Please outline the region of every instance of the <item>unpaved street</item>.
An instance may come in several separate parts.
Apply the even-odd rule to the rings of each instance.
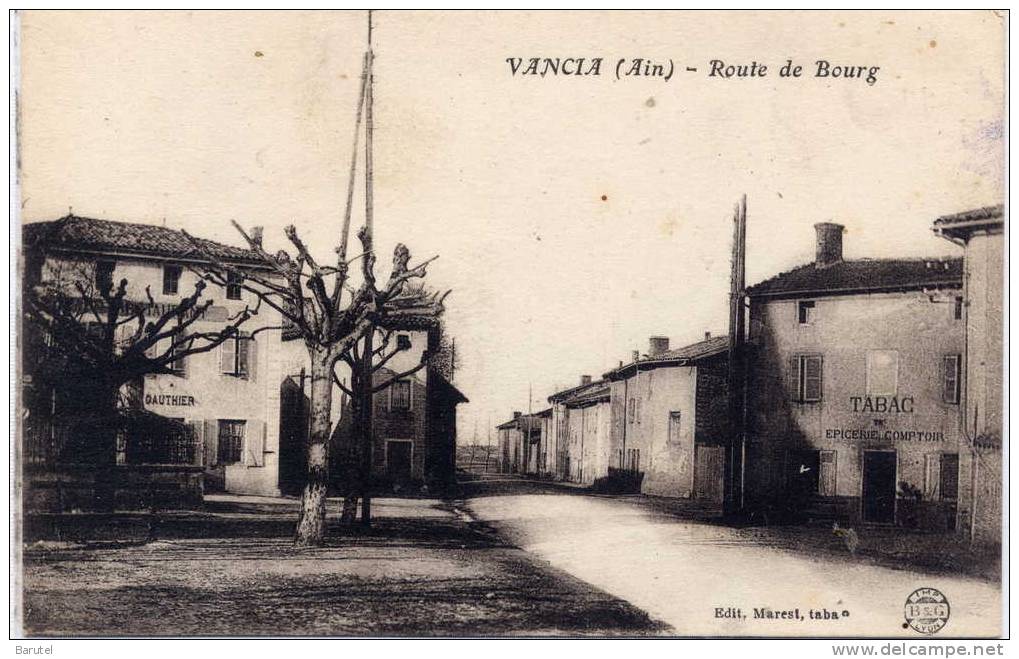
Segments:
[[[954,629],[987,636],[999,634],[1001,593],[997,586],[977,579],[929,574],[908,569],[892,569],[834,555],[813,555],[757,544],[746,534],[730,528],[688,521],[653,513],[629,500],[571,494],[533,493],[472,497],[465,503],[473,515],[496,528],[509,541],[577,577],[627,601],[672,626],[679,635],[846,636],[918,636],[912,629],[904,628],[904,603],[911,592],[924,586],[942,590],[951,605],[950,619],[941,634],[951,636]],[[755,618],[755,610],[767,607],[776,612],[798,610],[803,619]],[[810,619],[810,609],[838,615],[838,619]]]

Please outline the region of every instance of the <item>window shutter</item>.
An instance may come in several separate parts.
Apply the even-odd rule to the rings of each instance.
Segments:
[[[788,359],[786,383],[789,399],[793,401],[801,401],[800,374],[800,356],[794,356]]]
[[[830,450],[820,451],[820,468],[818,488],[819,488],[819,494],[823,496],[832,497],[836,495],[836,451]]]
[[[803,358],[804,371],[803,378],[803,401],[819,401],[822,397],[822,358],[819,356],[808,356]]]
[[[221,370],[223,373],[236,374],[236,369],[235,358],[236,340],[232,337],[224,341],[220,346],[220,354]]]
[[[248,374],[248,353],[251,342],[247,336],[242,334],[238,336],[235,347],[236,351],[236,371],[237,375],[247,378]]]
[[[926,454],[924,457],[924,465],[925,469],[924,480],[924,495],[926,500],[935,500],[939,497],[940,487],[941,454]]]
[[[258,344],[254,337],[243,342],[246,344],[246,360],[247,376],[249,380],[254,381],[257,379],[258,364]]]
[[[204,421],[203,443],[204,445],[204,466],[211,467],[217,465],[218,449],[218,426],[216,420],[210,420],[208,419]]]
[[[942,362],[943,402],[955,404],[959,402],[959,388],[960,370],[959,366],[960,360],[958,355],[945,355]]]
[[[264,465],[264,451],[265,441],[266,425],[264,422],[252,433],[249,441],[246,435],[245,440],[247,451],[247,466],[252,467],[260,467]]]
[[[194,450],[192,465],[200,466],[204,463],[204,439],[203,434],[204,424],[200,421],[191,420],[186,422],[188,430],[189,439],[192,443]]]
[[[957,499],[958,493],[958,479],[959,461],[958,454],[951,454],[947,453],[941,455],[940,472],[940,498],[943,500],[953,500]]]

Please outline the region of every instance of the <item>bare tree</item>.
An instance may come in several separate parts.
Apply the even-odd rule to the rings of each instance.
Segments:
[[[446,360],[441,358],[450,352],[437,317],[426,314],[425,326],[440,331],[438,345],[428,345],[415,363],[398,372],[388,368],[390,361],[399,354],[412,348],[398,331],[421,329],[420,317],[415,318],[414,324],[406,326],[395,324],[388,318],[388,327],[375,327],[374,336],[367,334],[341,358],[350,370],[351,378],[349,385],[333,368],[333,382],[350,400],[353,435],[357,440],[353,459],[346,462],[356,464],[356,469],[348,471],[348,475],[353,477],[345,496],[342,517],[344,522],[351,522],[355,519],[358,499],[362,501],[361,523],[366,527],[371,524],[370,491],[374,437],[372,415],[374,395],[384,391],[395,382],[411,376],[427,367],[442,370]],[[428,295],[423,289],[414,293],[421,299],[427,299]],[[375,345],[372,339],[378,343],[368,355],[364,351]]]
[[[25,366],[35,377],[73,398],[77,409],[86,410],[95,418],[111,420],[125,407],[140,407],[139,391],[144,374],[173,373],[172,365],[189,356],[210,351],[237,334],[241,326],[258,313],[258,307],[246,307],[213,330],[201,321],[214,301],[201,299],[207,283],[199,279],[191,293],[172,305],[157,305],[147,285],[144,299],[131,299],[127,278],[117,282],[96,276],[96,265],[85,262],[66,262],[50,267],[37,282],[29,282],[24,291],[26,338],[35,349],[29,351],[32,362]],[[92,438],[96,444],[88,449],[97,463],[111,465],[117,460],[112,425],[105,425],[108,431]]]
[[[317,545],[323,542],[325,534],[325,501],[328,487],[329,445],[334,367],[340,359],[348,359],[357,343],[374,332],[375,327],[398,326],[408,318],[439,317],[442,313],[445,294],[427,293],[421,288],[406,285],[412,280],[425,277],[427,266],[435,257],[412,267],[410,251],[401,243],[394,250],[391,273],[383,285],[377,282],[370,232],[364,228],[358,233],[363,253],[351,259],[346,258],[346,235],[342,234],[335,267],[320,265],[291,225],[284,231],[296,254],[294,258],[283,249],[272,255],[263,248],[261,227],[248,232],[233,222],[252,252],[272,271],[273,277],[244,271],[205,252],[212,264],[203,276],[223,286],[229,281],[252,293],[263,303],[279,312],[304,341],[310,359],[311,399],[310,435],[307,448],[308,475],[295,536],[297,545]],[[349,275],[353,261],[360,261],[360,283],[355,289]],[[194,241],[197,248],[202,249],[201,242]]]

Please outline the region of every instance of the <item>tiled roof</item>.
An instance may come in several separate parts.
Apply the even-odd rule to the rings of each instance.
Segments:
[[[614,380],[629,377],[637,367],[686,366],[703,359],[723,354],[728,351],[729,340],[727,335],[721,335],[676,349],[667,351],[653,357],[647,356],[614,369],[603,376],[607,379]]]
[[[935,233],[954,242],[964,243],[973,231],[1000,231],[1004,225],[1004,212],[1003,205],[990,206],[940,217],[935,220],[932,228]]]
[[[997,205],[995,206],[989,206],[953,214],[942,216],[935,220],[934,224],[942,226],[1003,217],[1003,205]]]
[[[603,386],[581,392],[576,395],[566,399],[564,402],[567,407],[583,407],[601,402],[605,402],[610,400],[610,388],[606,382]]]
[[[821,268],[811,263],[780,274],[748,288],[746,293],[752,297],[792,297],[804,295],[828,295],[962,286],[962,258],[940,258],[912,259],[866,259],[841,261]]]
[[[561,402],[574,397],[587,391],[605,384],[605,380],[599,380],[593,382],[579,385],[554,393],[547,398],[548,402]]]
[[[40,246],[53,249],[76,250],[105,253],[125,253],[143,256],[172,257],[193,260],[205,260],[205,256],[181,231],[161,226],[105,220],[68,215],[58,220],[28,224],[23,227],[23,239],[25,247]],[[262,262],[252,251],[208,240],[195,238],[209,253],[226,261],[262,266]]]

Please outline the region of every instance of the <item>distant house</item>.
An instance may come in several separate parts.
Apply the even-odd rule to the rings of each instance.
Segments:
[[[610,384],[612,467],[628,474],[639,483],[641,492],[654,495],[702,499],[712,504],[721,504],[723,495],[724,447],[729,440],[727,367],[728,337],[706,335],[703,341],[670,351],[667,337],[651,337],[648,355],[640,356],[603,375]]]
[[[546,461],[541,449],[543,430],[547,424],[547,415],[543,416],[544,413],[527,415],[518,411],[513,413],[513,419],[496,426],[499,450],[499,473],[541,474],[541,466]]]
[[[456,407],[468,400],[443,374],[440,326],[430,324],[396,333],[395,341],[407,347],[374,374],[375,385],[381,385],[420,363],[422,353],[427,350],[436,355],[427,366],[413,374],[397,379],[373,397],[373,429],[372,476],[375,487],[410,491],[425,485],[434,490],[451,486],[455,481]],[[348,489],[359,464],[358,445],[350,401],[338,393],[338,415],[330,446],[330,475],[334,492],[341,493]],[[281,462],[291,466],[281,484],[285,492],[296,494],[303,488],[306,478],[304,451],[305,431],[293,435],[281,448]],[[292,394],[283,396],[283,418],[298,418],[307,403],[306,399]],[[292,345],[290,371],[305,358],[300,341],[289,341]],[[293,392],[293,376],[283,386]]]
[[[551,444],[555,457],[554,473],[561,480],[589,485],[599,478],[607,476],[612,460],[612,453],[610,432],[611,424],[610,388],[606,380],[593,381],[589,375],[583,375],[579,385],[553,394],[548,399],[551,404],[549,426],[551,433]]]

